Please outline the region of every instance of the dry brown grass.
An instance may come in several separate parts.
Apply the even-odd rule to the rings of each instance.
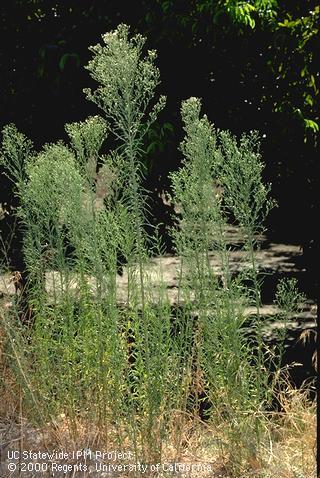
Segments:
[[[315,406],[307,400],[306,393],[290,389],[282,398],[283,413],[269,415],[262,445],[257,454],[251,457],[247,454],[247,460],[240,463],[232,463],[232,455],[228,453],[229,443],[224,441],[228,437],[227,423],[221,424],[218,428],[189,417],[184,417],[181,421],[183,428],[179,437],[173,433],[170,439],[163,444],[162,463],[174,462],[191,464],[200,463],[210,464],[211,472],[198,474],[198,472],[182,474],[183,477],[202,478],[272,478],[276,476],[280,478],[312,478],[316,477],[315,468],[315,431],[316,425]],[[17,443],[22,449],[44,450],[51,451],[55,449],[70,451],[83,449],[114,450],[127,450],[131,449],[129,442],[123,443],[119,446],[116,439],[116,431],[110,426],[107,433],[93,426],[79,421],[76,425],[76,431],[68,420],[63,415],[41,429],[33,427],[24,419],[20,421],[19,412],[17,417],[11,417],[11,422],[7,419],[2,421],[1,426],[2,430],[6,429],[5,439],[7,449],[17,449]],[[238,452],[245,456],[244,449]],[[136,475],[120,475],[124,476],[138,476]]]
[[[316,477],[316,407],[314,402],[309,401],[307,388],[302,390],[298,390],[288,387],[286,391],[280,395],[280,401],[283,412],[271,418],[272,427],[270,435],[270,445],[266,446],[262,455],[266,464],[264,478],[270,478],[276,476],[283,478],[311,478]]]

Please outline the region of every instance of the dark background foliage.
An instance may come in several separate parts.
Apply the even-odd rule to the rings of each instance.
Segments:
[[[97,114],[97,109],[85,99],[82,89],[94,84],[84,68],[91,56],[87,46],[100,42],[101,34],[123,22],[131,25],[133,33],[139,32],[148,37],[148,47],[158,51],[162,83],[158,91],[168,96],[168,106],[159,121],[150,132],[147,145],[148,188],[157,191],[168,188],[167,172],[178,167],[181,157],[177,149],[182,134],[179,108],[182,100],[190,96],[202,96],[205,111],[217,128],[230,130],[236,134],[254,129],[261,132],[263,158],[266,164],[265,179],[273,184],[272,193],[279,205],[270,215],[268,227],[271,239],[297,243],[303,245],[305,262],[316,277],[316,255],[319,251],[318,227],[320,178],[318,165],[319,101],[319,3],[310,0],[299,1],[253,0],[246,2],[231,0],[208,1],[112,0],[108,1],[90,0],[2,0],[0,8],[1,48],[0,59],[2,80],[0,93],[1,127],[11,121],[40,148],[44,143],[66,138],[64,127],[65,122],[79,121],[91,114]],[[10,184],[2,173],[0,179],[0,202],[7,207],[15,204]],[[155,210],[161,220],[166,220],[166,215],[157,202],[154,194]],[[9,215],[0,225],[7,231],[11,223]],[[12,245],[13,255],[17,255],[19,244],[14,241]]]

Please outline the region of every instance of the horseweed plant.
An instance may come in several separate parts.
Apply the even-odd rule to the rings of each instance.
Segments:
[[[261,385],[261,379],[264,375],[263,362],[255,360],[251,366],[253,351],[244,335],[243,325],[245,320],[244,309],[248,301],[248,293],[243,284],[248,275],[244,274],[233,278],[230,271],[230,257],[227,240],[228,213],[233,199],[232,181],[241,186],[242,172],[237,163],[228,162],[229,156],[225,154],[227,139],[231,141],[231,145],[235,147],[234,140],[222,133],[216,132],[205,115],[200,119],[200,99],[191,98],[182,104],[182,118],[184,122],[186,135],[182,143],[181,148],[185,158],[181,169],[171,175],[174,198],[181,214],[180,229],[173,232],[177,252],[181,258],[181,274],[184,279],[180,285],[185,298],[189,301],[194,290],[194,305],[197,315],[196,330],[192,357],[195,362],[195,380],[202,376],[202,389],[200,395],[207,397],[211,404],[208,414],[213,419],[221,420],[222,413],[231,424],[233,443],[239,444],[239,438],[248,440],[249,434],[253,443],[258,441],[255,432],[257,423],[253,418],[255,413],[264,401],[264,389]],[[221,282],[214,273],[209,259],[213,254],[219,258],[221,273]],[[246,204],[241,205],[248,215],[250,208],[248,202],[253,198],[248,198]],[[240,160],[246,152],[240,148],[239,152]],[[239,416],[243,416],[241,423],[239,427]],[[255,179],[259,182],[259,177],[255,174]]]
[[[143,189],[144,136],[164,106],[166,99],[162,96],[151,106],[159,80],[155,50],[144,52],[145,39],[138,34],[130,38],[128,26],[120,25],[117,29],[103,36],[103,43],[90,48],[94,56],[86,68],[99,85],[96,90],[85,90],[86,96],[101,108],[103,115],[66,125],[70,146],[61,142],[47,145],[38,153],[33,150],[32,143],[12,125],[4,127],[1,160],[21,202],[17,213],[23,233],[23,250],[28,278],[28,299],[32,314],[32,322],[29,327],[18,326],[13,314],[18,313],[19,301],[3,318],[16,373],[24,389],[28,414],[33,408],[44,423],[64,413],[70,423],[70,429],[76,436],[78,423],[94,423],[108,440],[117,439],[121,445],[128,439],[137,461],[160,461],[163,444],[173,426],[176,430],[178,453],[183,417],[186,411],[196,414],[206,400],[208,418],[214,422],[225,419],[230,425],[231,451],[240,460],[240,452],[234,448],[241,441],[252,455],[258,443],[260,413],[271,397],[262,352],[260,286],[255,256],[262,222],[271,206],[268,187],[261,180],[263,167],[257,148],[257,134],[243,135],[239,143],[227,132],[216,131],[206,116],[200,117],[201,101],[195,97],[183,102],[181,110],[185,133],[181,146],[184,159],[180,170],[171,174],[173,201],[179,211],[178,226],[171,230],[175,246],[180,257],[178,305],[173,309],[161,271],[156,290],[147,265],[151,250],[163,250],[157,233],[148,235],[145,227],[149,222],[148,192]],[[236,220],[243,235],[243,248],[251,262],[236,276],[231,273],[227,229],[230,216]],[[255,347],[245,335],[246,309],[253,297],[256,309]],[[116,142],[115,150],[104,153],[108,135]],[[121,281],[116,272],[120,256],[126,266]],[[284,305],[286,288],[281,285],[276,299]],[[212,256],[219,258],[219,272],[212,267]],[[29,398],[36,407],[28,407]]]

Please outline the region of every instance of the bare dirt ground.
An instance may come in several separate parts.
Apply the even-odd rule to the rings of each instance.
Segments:
[[[261,250],[256,253],[256,259],[259,270],[265,277],[265,284],[262,291],[263,306],[260,313],[265,316],[274,316],[278,311],[272,303],[277,279],[283,277],[297,277],[303,281],[306,271],[301,265],[301,250],[299,246],[287,244],[265,243]],[[182,302],[179,296],[179,269],[181,265],[180,257],[172,255],[164,255],[166,256],[151,258],[147,275],[151,293],[156,298],[159,283],[163,281],[166,285],[166,292],[171,304],[175,305]],[[300,324],[304,327],[314,327],[316,316],[316,304],[309,297],[303,306],[300,314],[291,322],[291,327],[296,327]],[[8,273],[0,275],[0,299],[2,299],[2,306],[9,306],[15,292],[15,288],[12,274]],[[234,250],[230,254],[230,266],[231,272],[236,273],[244,267],[249,267],[244,251]],[[117,275],[117,288],[118,300],[120,304],[125,304],[127,296],[127,284],[128,276],[125,268],[122,276]],[[55,271],[47,271],[46,276],[46,287],[49,295],[52,290],[59,291],[59,277]],[[213,270],[218,276],[220,273],[220,261],[216,254],[210,253],[210,262]],[[231,230],[230,237],[234,246],[237,242],[237,233]],[[71,278],[71,288],[77,289],[77,278],[75,274]],[[88,276],[88,282],[95,288],[93,279]],[[254,313],[254,309],[247,308],[248,315]]]

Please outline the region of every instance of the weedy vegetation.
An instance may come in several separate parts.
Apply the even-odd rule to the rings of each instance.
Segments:
[[[157,280],[150,274],[149,261],[152,255],[162,253],[163,245],[157,229],[151,227],[148,193],[143,186],[145,154],[144,138],[165,105],[165,96],[155,97],[160,78],[154,50],[145,51],[145,39],[139,35],[131,37],[127,26],[121,24],[117,29],[102,36],[103,43],[90,48],[93,56],[87,68],[98,85],[95,90],[85,90],[86,96],[101,109],[102,115],[65,125],[70,143],[46,144],[39,153],[34,150],[32,142],[10,124],[3,129],[1,162],[13,184],[20,204],[16,212],[19,226],[23,231],[23,250],[28,280],[25,292],[16,295],[10,307],[1,309],[2,347],[2,368],[9,374],[2,384],[3,389],[20,390],[23,413],[30,422],[62,432],[61,422],[73,443],[91,436],[90,430],[97,430],[90,447],[105,443],[132,450],[136,463],[158,463],[166,460],[181,461],[191,443],[197,441],[197,454],[212,464],[212,477],[218,465],[226,476],[270,476],[275,454],[272,444],[279,439],[279,426],[270,410],[281,381],[281,347],[267,348],[262,338],[261,283],[256,257],[264,221],[273,203],[269,197],[270,189],[262,180],[263,169],[257,133],[243,134],[239,140],[226,131],[218,131],[201,112],[201,99],[191,98],[182,103],[181,112],[185,135],[180,147],[183,160],[179,170],[171,174],[172,191],[171,200],[177,209],[176,225],[171,230],[175,250],[180,259],[177,305],[172,306],[160,264]],[[280,310],[278,318],[285,325],[303,299],[293,281],[281,281],[275,298]],[[245,257],[237,275],[231,272],[227,230],[230,220],[237,224]],[[282,476],[307,476],[308,464],[298,462],[294,471],[286,470]],[[21,322],[21,300],[27,294],[30,319]],[[124,270],[125,294],[119,290],[119,256]],[[210,260],[213,254],[219,259],[220,271],[214,270]],[[248,306],[256,308],[248,332]],[[105,152],[106,138],[112,138],[115,149]],[[285,326],[278,342],[284,341]]]

